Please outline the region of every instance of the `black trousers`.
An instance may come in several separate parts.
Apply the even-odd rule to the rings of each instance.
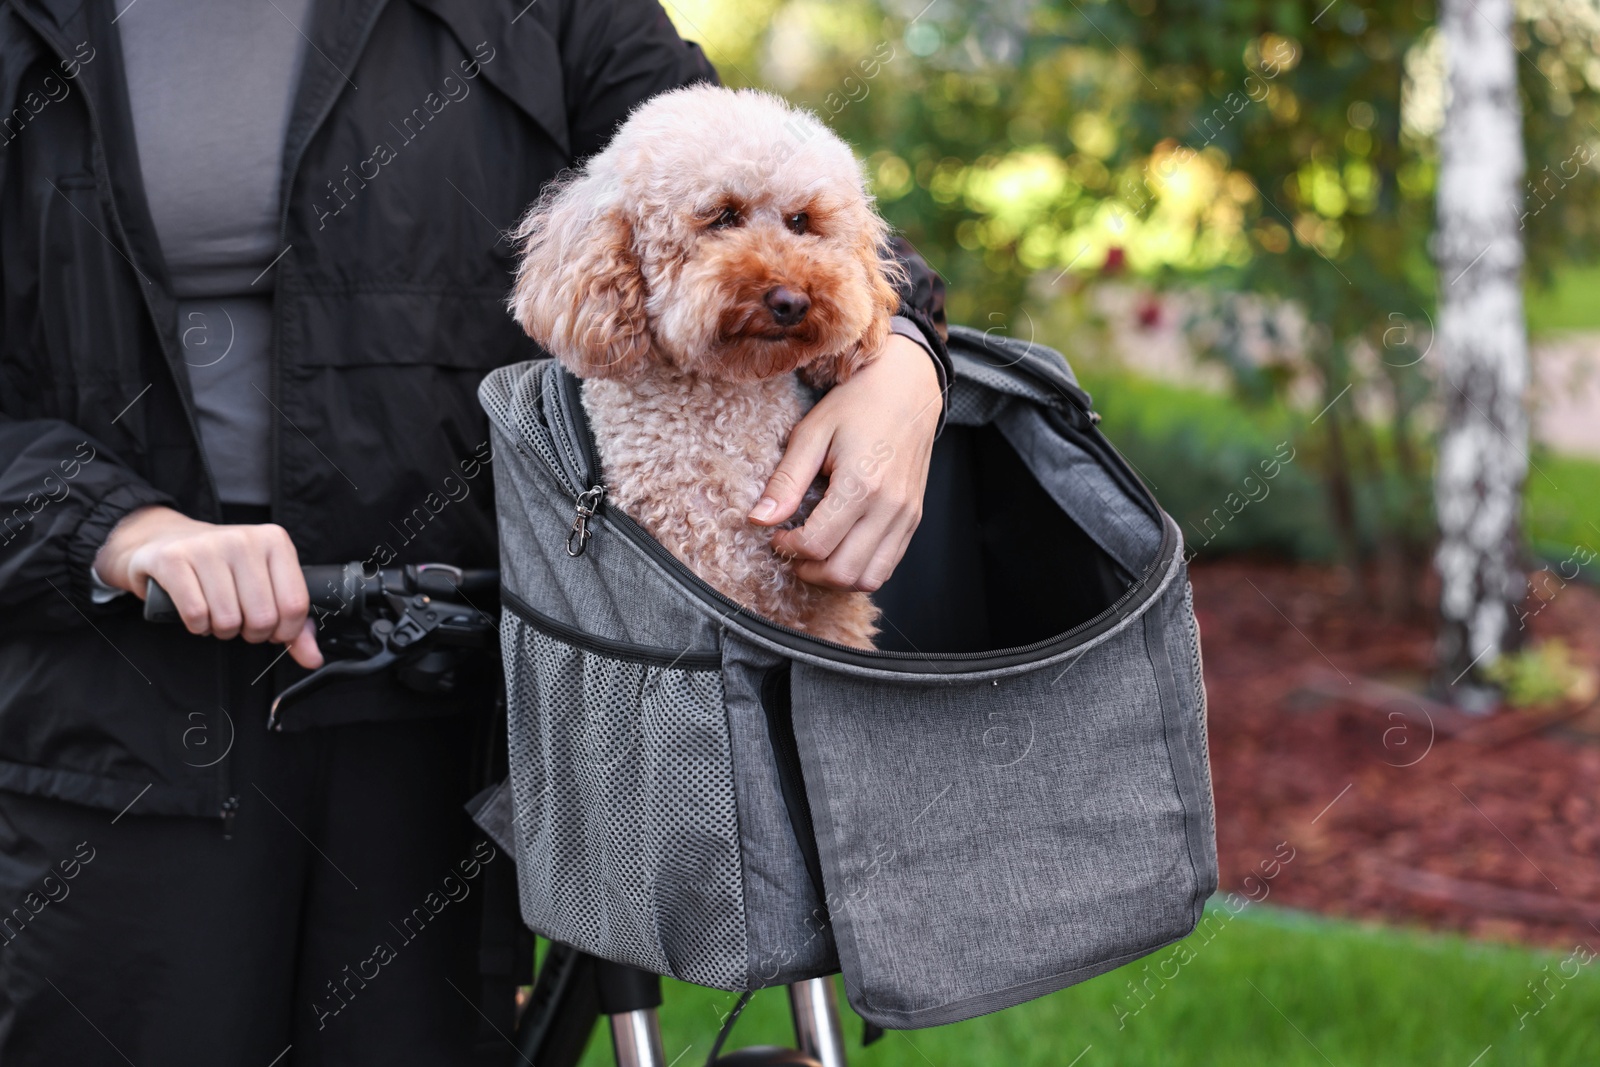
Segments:
[[[267,696],[246,684],[279,649],[235,643],[239,682],[228,710],[235,723],[233,778],[241,803],[228,840],[220,820],[140,816],[137,803],[123,816],[30,796],[0,793],[0,917],[26,906],[27,921],[0,923],[0,1065],[99,1067],[426,1065],[476,1064],[479,909],[490,868],[511,864],[472,827],[462,808],[470,793],[474,746],[484,725],[477,715],[351,725],[293,734],[266,733]]]

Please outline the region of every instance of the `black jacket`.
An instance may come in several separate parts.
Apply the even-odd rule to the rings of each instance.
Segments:
[[[320,0],[288,130],[275,301],[273,519],[288,529],[304,562],[441,562],[493,567],[496,557],[487,426],[474,392],[488,369],[540,354],[503,309],[514,254],[503,235],[551,177],[601,147],[627,112],[654,92],[716,76],[698,47],[681,41],[654,0]],[[216,815],[234,792],[226,760],[211,762],[232,728],[216,715],[226,682],[221,642],[143,623],[131,597],[101,608],[89,600],[89,565],[112,525],[131,508],[158,502],[215,521],[220,506],[200,448],[186,372],[175,347],[175,307],[141,185],[111,0],[2,0],[0,21],[0,787],[119,810],[139,796],[139,812]],[[380,706],[393,714],[439,713],[441,704],[379,680],[362,701],[329,695],[319,710],[328,722]],[[909,312],[933,339],[942,286],[914,256]],[[298,673],[285,659],[267,684],[283,685]]]

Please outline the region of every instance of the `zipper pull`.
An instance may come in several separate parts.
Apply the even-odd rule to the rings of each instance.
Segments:
[[[602,484],[597,484],[577,496],[575,503],[575,518],[566,542],[566,549],[569,556],[575,558],[582,556],[592,532],[588,528],[588,520],[594,516],[602,504],[607,487]]]
[[[229,797],[223,802],[220,813],[223,822],[224,840],[231,840],[233,823],[240,803],[238,796],[234,795]]]

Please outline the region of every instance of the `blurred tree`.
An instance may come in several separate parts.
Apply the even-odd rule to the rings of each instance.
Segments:
[[[1301,411],[1301,453],[1320,474],[1330,522],[1348,561],[1366,564],[1372,597],[1419,604],[1433,544],[1431,457],[1440,412],[1433,401],[1440,360],[1432,348],[1438,287],[1429,247],[1447,85],[1433,0],[1367,5],[1353,0],[901,0],[668,0],[683,32],[710,42],[709,55],[732,84],[763,84],[815,109],[865,156],[881,207],[949,280],[951,319],[1025,336],[1101,274],[1120,273],[1150,285],[1256,293],[1300,307],[1304,344],[1244,345],[1241,330],[1214,330],[1213,352],[1246,399],[1286,401]],[[1600,185],[1586,148],[1600,138],[1600,10],[1592,0],[1519,0],[1512,29],[1531,194],[1518,222],[1529,250],[1528,274],[1542,280],[1563,260],[1592,260],[1600,247]]]
[[[1513,21],[1512,0],[1442,0],[1441,19],[1450,93],[1441,134],[1435,253],[1439,268],[1442,425],[1437,446],[1436,507],[1441,536],[1435,560],[1441,579],[1440,665],[1446,685],[1496,661],[1516,632],[1511,629],[1515,608],[1526,594],[1517,532],[1527,468],[1528,421],[1523,404],[1529,378],[1521,284],[1524,157],[1516,69],[1518,57],[1510,37]]]
[[[1361,539],[1362,511],[1377,512],[1370,552],[1379,565],[1369,589],[1398,608],[1417,603],[1428,543],[1426,467],[1417,415],[1429,392],[1420,364],[1431,332],[1431,280],[1425,248],[1431,221],[1431,175],[1403,125],[1402,96],[1407,56],[1428,30],[1433,12],[1425,2],[1365,7],[1341,0],[1310,7],[1258,0],[1133,0],[1121,30],[1147,65],[1146,92],[1129,117],[1130,148],[1149,152],[1140,183],[1165,179],[1171,159],[1210,154],[1248,183],[1240,234],[1247,254],[1209,272],[1211,284],[1299,303],[1312,325],[1302,350],[1318,390],[1304,429],[1309,459],[1321,473],[1330,515],[1345,559],[1358,564],[1368,552]],[[1281,392],[1296,379],[1294,366],[1256,364],[1244,351],[1218,350],[1245,393]]]
[[[817,110],[866,153],[883,210],[950,280],[953,319],[1027,335],[1035,311],[1045,312],[1095,272],[1130,272],[1157,285],[1202,283],[1301,303],[1310,326],[1302,347],[1318,389],[1308,459],[1322,472],[1330,515],[1347,558],[1363,556],[1361,527],[1374,531],[1391,574],[1374,588],[1405,591],[1426,567],[1428,476],[1414,413],[1429,394],[1418,367],[1430,333],[1432,275],[1425,248],[1431,220],[1431,167],[1401,130],[1401,95],[1406,55],[1430,25],[1431,9],[1408,6],[1364,12],[1347,1],[1320,16],[1274,0],[1148,0],[986,4],[962,0],[867,6],[797,1],[778,8],[765,41],[729,61]],[[1267,400],[1307,377],[1304,367],[1225,343],[1216,349],[1246,396]],[[1357,394],[1389,416],[1382,435],[1356,413]]]

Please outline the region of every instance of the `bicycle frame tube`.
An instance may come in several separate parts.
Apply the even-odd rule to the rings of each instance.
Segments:
[[[846,1067],[843,1038],[831,979],[824,977],[797,982],[788,987],[788,991],[798,1050],[814,1059],[823,1067]]]
[[[611,1015],[609,1019],[617,1067],[666,1067],[657,1012],[652,1007]]]

